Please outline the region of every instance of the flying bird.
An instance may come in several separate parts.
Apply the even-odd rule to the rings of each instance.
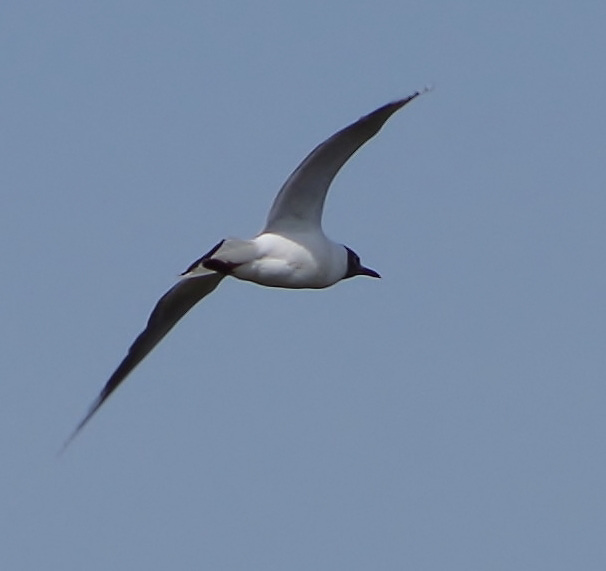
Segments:
[[[378,132],[384,124],[395,112],[420,95],[416,92],[410,96],[384,105],[338,132],[317,146],[300,164],[288,178],[278,193],[269,212],[265,226],[261,233],[249,240],[228,238],[221,241],[187,268],[181,275],[179,280],[156,304],[143,331],[135,340],[122,360],[65,444],[63,450],[83,428],[113,392],[191,308],[215,289],[225,277],[229,276],[266,286],[297,289],[304,288],[326,288],[342,280],[361,275],[380,278],[375,270],[363,266],[358,255],[351,248],[328,239],[322,230],[321,221],[323,208],[328,189],[339,170],[358,149]]]

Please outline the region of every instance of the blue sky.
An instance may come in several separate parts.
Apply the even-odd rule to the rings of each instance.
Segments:
[[[2,147],[0,230],[2,263],[0,425],[3,468],[0,472],[0,564],[3,569],[104,570],[110,569],[329,570],[604,569],[606,562],[605,359],[606,323],[604,254],[606,209],[604,27],[606,8],[602,2],[309,2],[4,2],[0,12]],[[55,454],[143,326],[153,305],[185,267],[225,236],[253,236],[261,227],[272,199],[287,175],[315,144],[372,109],[430,84],[435,88],[399,112],[346,166],[331,189],[323,221],[327,234],[352,246],[383,280],[354,279],[320,292],[270,290],[231,280],[192,311],[114,395],[61,459]]]

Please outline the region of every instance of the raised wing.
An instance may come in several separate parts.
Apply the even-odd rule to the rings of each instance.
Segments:
[[[225,276],[221,274],[213,274],[181,280],[174,286],[158,301],[149,318],[146,328],[136,339],[129,349],[126,356],[107,382],[97,398],[92,404],[87,414],[77,426],[63,447],[63,451],[113,392],[132,371],[152,350],[184,315],[198,302],[213,291]]]
[[[420,92],[416,92],[410,96],[388,104],[367,115],[335,134],[315,148],[291,174],[280,190],[270,210],[264,232],[277,232],[299,228],[320,228],[324,201],[331,182],[344,164],[361,146],[378,132],[391,115],[418,96]]]

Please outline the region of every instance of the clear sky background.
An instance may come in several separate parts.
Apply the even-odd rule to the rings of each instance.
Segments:
[[[0,568],[8,570],[390,570],[602,570],[606,568],[606,156],[606,5],[603,1],[469,2],[383,1],[228,2],[4,1],[0,10],[1,115],[0,228],[2,273],[0,391]],[[254,236],[283,180],[315,144],[374,108],[431,84],[435,89],[398,113],[343,169],[330,193],[323,223],[328,235],[353,247],[383,280],[357,278],[320,292],[270,290],[230,279],[190,313],[114,395],[61,459],[55,455],[143,326],[151,309],[181,271],[224,236]]]

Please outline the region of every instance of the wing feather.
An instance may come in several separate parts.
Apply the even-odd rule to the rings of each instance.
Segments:
[[[320,227],[323,207],[327,192],[332,181],[340,169],[358,149],[378,132],[391,115],[418,96],[420,92],[415,92],[411,96],[385,105],[338,132],[316,147],[302,162],[288,178],[277,195],[270,210],[264,232],[278,232],[282,229],[292,229],[298,227]]]
[[[83,419],[77,426],[65,444],[62,450],[66,448],[109,397],[133,370],[152,350],[166,335],[181,318],[198,302],[213,291],[225,276],[221,274],[213,274],[190,278],[181,280],[166,293],[162,297],[155,306],[149,318],[145,329],[135,340],[129,349],[127,354],[109,379]]]

